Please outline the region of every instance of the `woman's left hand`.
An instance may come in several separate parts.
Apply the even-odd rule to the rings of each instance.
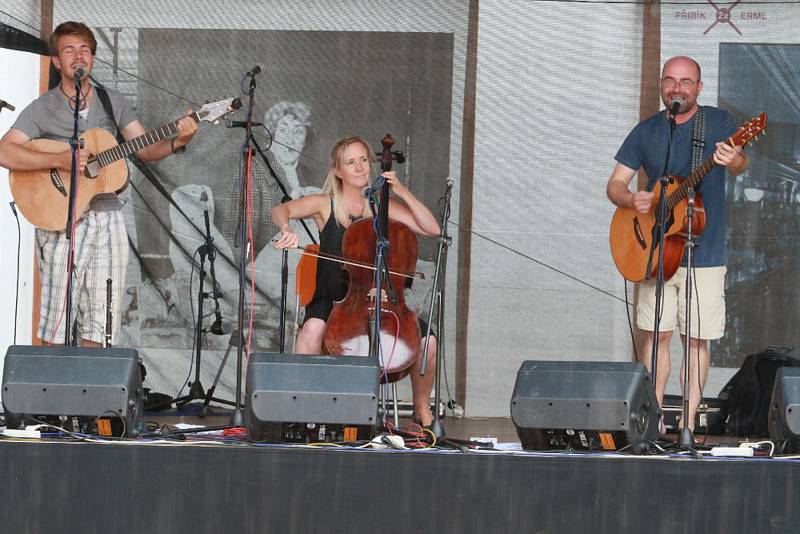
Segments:
[[[401,199],[405,199],[409,191],[407,187],[400,182],[395,171],[387,171],[382,173],[382,175],[390,185],[391,191]]]

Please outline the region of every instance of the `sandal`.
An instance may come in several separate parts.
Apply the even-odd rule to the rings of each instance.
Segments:
[[[432,421],[431,423],[427,425],[423,425],[420,419],[418,419],[414,414],[411,419],[411,424],[412,424],[416,425],[422,429],[426,429],[430,430],[432,426]]]

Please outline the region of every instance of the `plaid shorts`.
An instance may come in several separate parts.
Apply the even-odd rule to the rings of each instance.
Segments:
[[[112,345],[115,341],[121,324],[120,313],[129,249],[122,210],[98,211],[89,210],[78,222],[75,229],[74,275],[72,287],[72,319],[77,321],[78,339],[84,339],[103,344],[105,340],[106,325],[107,279],[112,280]],[[64,342],[67,277],[66,268],[69,242],[64,231],[58,232],[36,229],[36,240],[39,271],[41,279],[40,319],[38,335],[43,341],[56,344]]]

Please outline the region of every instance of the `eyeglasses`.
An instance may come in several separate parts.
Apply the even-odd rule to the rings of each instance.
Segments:
[[[666,77],[661,80],[661,84],[665,89],[670,90],[674,88],[678,83],[685,90],[689,90],[697,84],[699,80],[697,81],[686,78],[679,81],[670,77]]]

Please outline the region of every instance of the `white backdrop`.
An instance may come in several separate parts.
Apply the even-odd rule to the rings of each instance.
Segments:
[[[12,199],[8,184],[8,171],[0,166],[0,225],[4,229],[0,234],[0,305],[0,358],[4,358],[8,346],[12,344],[14,339],[17,244],[17,227],[9,203]],[[38,96],[39,74],[39,55],[0,48],[0,98],[16,106],[16,111],[12,112],[7,109],[0,110],[0,131],[4,134],[13,123],[20,111]],[[33,243],[34,229],[20,214],[21,240],[19,303],[17,322],[17,344],[30,344],[32,331]]]
[[[498,0],[480,1],[473,219],[473,229],[534,259],[622,297],[623,285],[613,266],[608,246],[608,226],[614,210],[604,193],[617,146],[638,119],[641,36],[641,7],[636,5],[600,5]],[[523,360],[627,360],[631,353],[624,303],[475,235],[472,244],[466,409],[471,416],[507,415],[517,372]]]

